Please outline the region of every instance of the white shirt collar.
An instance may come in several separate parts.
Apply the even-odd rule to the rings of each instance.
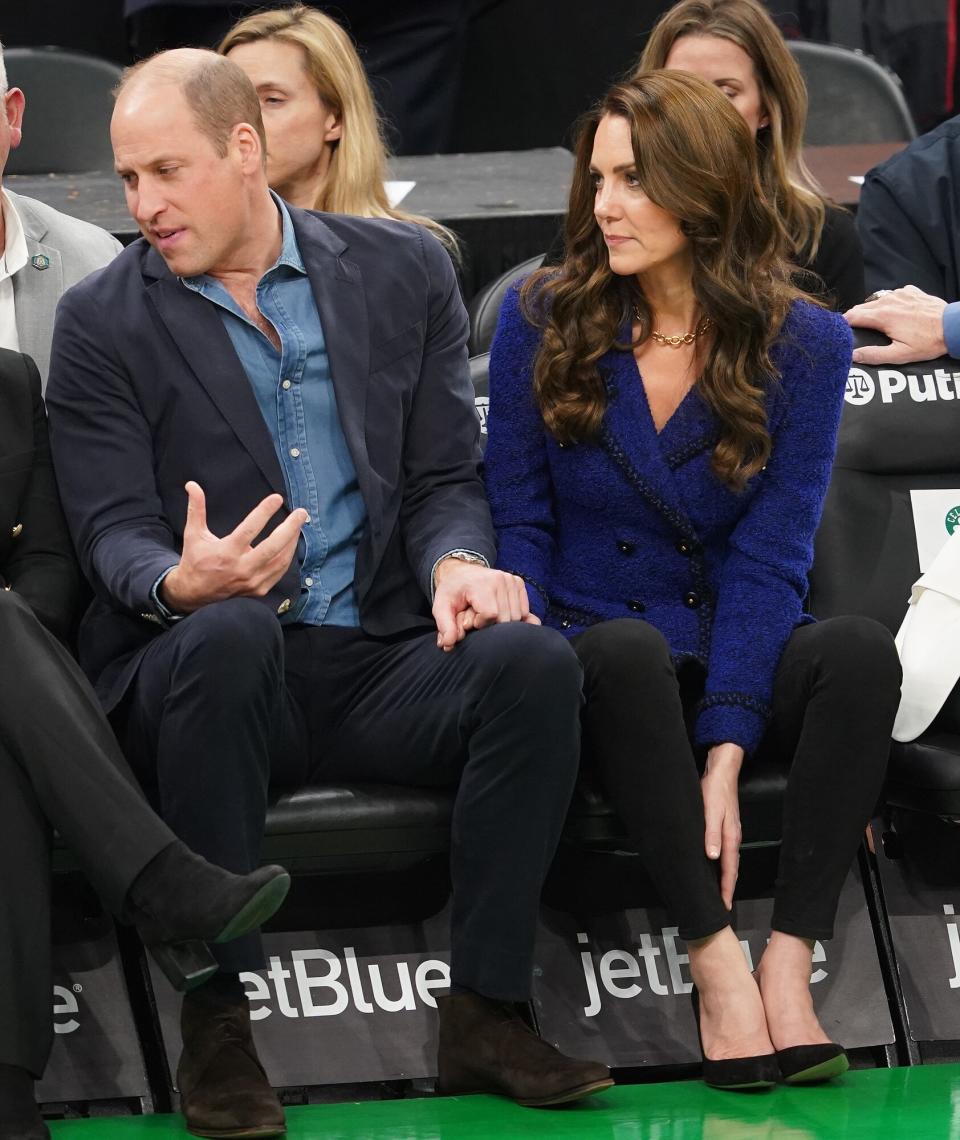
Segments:
[[[0,280],[11,277],[25,266],[28,260],[28,250],[22,222],[17,211],[9,197],[0,188],[0,204],[2,208],[5,230],[5,243],[0,262]]]

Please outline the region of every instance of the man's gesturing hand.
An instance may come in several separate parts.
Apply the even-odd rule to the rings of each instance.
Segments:
[[[262,541],[254,546],[254,541],[283,503],[282,495],[272,494],[262,500],[230,534],[220,539],[207,528],[204,492],[195,481],[185,484],[188,501],[181,562],[164,577],[161,588],[164,603],[173,611],[184,614],[190,613],[210,603],[238,596],[265,596],[286,571],[294,556],[301,529],[308,519],[307,511],[297,508]]]
[[[438,646],[445,651],[451,651],[469,630],[501,622],[521,621],[540,625],[539,619],[530,612],[525,584],[522,579],[511,574],[453,558],[444,558],[436,568],[433,614],[438,630]]]

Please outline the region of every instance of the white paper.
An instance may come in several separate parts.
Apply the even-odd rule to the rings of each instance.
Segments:
[[[848,175],[848,180],[854,183],[859,185],[863,185],[865,180],[865,176],[861,175]]]
[[[960,528],[960,489],[910,490],[920,570],[924,574],[940,552],[955,529]]]
[[[393,208],[399,205],[403,200],[416,185],[416,181],[386,181],[384,185],[389,204]]]

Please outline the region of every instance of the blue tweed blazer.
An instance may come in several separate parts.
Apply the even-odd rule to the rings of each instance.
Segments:
[[[658,435],[631,352],[611,350],[598,362],[610,399],[597,442],[561,447],[545,429],[532,395],[532,366],[540,334],[522,315],[516,289],[504,303],[491,355],[486,484],[499,545],[498,566],[525,578],[532,609],[549,625],[570,636],[599,621],[641,617],[664,633],[677,663],[693,658],[707,669],[705,695],[698,711],[695,739],[698,744],[732,742],[754,751],[770,715],[774,674],[789,635],[797,625],[814,620],[802,610],[815,535],[830,474],[851,351],[851,334],[842,316],[795,301],[772,355],[781,380],[770,388],[766,402],[773,448],[768,464],[739,495],[728,490],[710,470],[711,453],[717,438],[717,422],[694,386]]]

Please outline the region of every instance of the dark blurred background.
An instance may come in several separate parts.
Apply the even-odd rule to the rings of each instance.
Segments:
[[[394,123],[392,145],[397,153],[515,150],[566,143],[572,121],[635,61],[658,14],[670,6],[658,0],[343,0],[337,4],[315,3],[347,25],[357,39],[383,110]],[[921,133],[955,112],[957,100],[956,0],[769,0],[769,6],[785,34],[866,50],[898,73]],[[51,44],[84,50],[123,63],[131,61],[138,34],[153,34],[161,17],[175,30],[194,27],[208,0],[197,0],[182,7],[148,0],[127,0],[130,7],[147,4],[125,21],[122,0],[4,0],[0,23],[0,39],[9,46]],[[237,0],[209,8],[225,23],[255,6]]]

